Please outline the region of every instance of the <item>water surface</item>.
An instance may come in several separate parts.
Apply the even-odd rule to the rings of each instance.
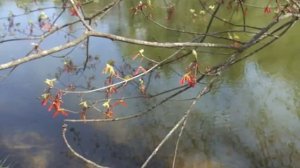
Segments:
[[[261,167],[272,168],[291,167],[296,168],[300,163],[300,145],[299,98],[300,68],[299,50],[297,41],[300,37],[300,27],[297,23],[285,36],[264,50],[243,62],[234,66],[224,73],[221,80],[212,92],[199,101],[188,119],[188,123],[181,140],[177,160],[177,167],[218,168],[248,168]],[[43,81],[47,78],[53,78],[59,67],[63,66],[63,59],[56,58],[66,54],[66,51],[21,65],[7,78],[0,83],[1,94],[0,99],[0,155],[3,159],[8,155],[8,163],[12,163],[12,167],[89,167],[73,156],[64,144],[61,135],[61,127],[64,117],[53,118],[47,109],[41,106],[38,98],[42,93],[45,87]],[[70,124],[68,138],[72,146],[81,154],[98,163],[112,167],[139,167],[160,141],[180,118],[186,110],[191,102],[185,99],[196,95],[196,90],[203,86],[202,85],[176,97],[148,114],[139,118],[126,121],[89,124]],[[98,30],[150,41],[177,41],[190,39],[192,36],[165,30],[139,16],[131,17],[130,8],[136,3],[132,1],[123,1],[120,6],[113,9],[109,15],[96,22]],[[58,85],[63,87],[64,83],[76,82],[86,86],[86,79],[95,76],[92,86],[103,86],[102,69],[107,61],[114,60],[116,65],[120,66],[125,62],[135,65],[140,64],[130,59],[142,47],[120,43],[98,38],[90,38],[90,54],[100,58],[95,68],[88,70],[83,74],[72,76],[63,75]],[[155,2],[157,7],[153,12],[158,21],[172,27],[194,31],[205,31],[204,21],[185,19],[190,16],[189,9],[198,5],[197,1],[178,1],[178,5],[172,20],[166,20],[166,10],[163,2]],[[160,79],[153,79],[148,89],[153,94],[179,85],[179,80],[190,60],[186,59],[179,63],[159,70]],[[0,59],[1,63],[21,56],[30,51],[32,40],[0,44]],[[24,8],[34,9],[38,7],[48,7],[54,5],[52,1],[45,1],[35,4],[28,1],[8,1],[0,1],[0,17],[6,17],[11,10],[15,14],[24,12]],[[171,167],[173,154],[176,141],[177,133],[162,148],[150,163],[149,167]],[[163,99],[164,96],[151,99],[144,98],[128,100],[129,108],[120,110],[116,115],[123,116],[143,111]],[[207,50],[199,50],[199,58],[202,65],[211,65],[225,59],[227,55],[207,53]],[[162,59],[175,50],[144,47],[146,54],[155,59]],[[41,47],[45,49],[66,42],[67,38],[63,37],[64,33],[55,34],[45,41]],[[68,57],[78,64],[85,60],[85,54],[84,45],[79,45]],[[255,14],[249,16],[248,22],[252,25],[262,25],[267,18],[260,9],[252,9],[257,10]],[[39,12],[16,18],[14,23],[21,23],[20,29],[26,29],[28,19],[35,22]],[[78,96],[70,95],[64,100],[66,108],[78,111]],[[7,31],[7,19],[1,19],[0,24],[1,35],[8,39],[20,34]],[[86,13],[92,13],[111,1],[102,1],[85,7]],[[130,87],[121,94],[128,96],[135,96],[140,94],[134,87]],[[75,18],[66,14],[56,23],[60,25]],[[230,28],[217,21],[213,30],[221,30]],[[79,24],[72,28],[77,36],[82,30]],[[50,16],[57,14],[58,9],[44,10]],[[235,15],[232,18],[241,21],[241,16]],[[78,115],[70,114],[70,118],[78,118]],[[222,49],[216,52],[226,53]],[[98,95],[90,95],[91,99]],[[95,111],[92,115],[99,116]],[[221,13],[227,13],[224,8]]]

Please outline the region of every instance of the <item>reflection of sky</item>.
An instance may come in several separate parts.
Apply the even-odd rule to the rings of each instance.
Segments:
[[[251,90],[250,91],[255,99],[257,100],[258,105],[266,109],[265,110],[279,127],[284,126],[292,129],[296,126],[300,126],[298,121],[296,105],[295,98],[295,88],[284,81],[284,79],[278,78],[273,78],[269,77],[260,70],[255,63],[250,63],[246,65],[245,78],[245,82],[247,82],[248,86]]]
[[[296,113],[296,101],[297,96],[294,92],[294,88],[282,79],[267,75],[253,62],[248,62],[245,66],[243,78],[234,84],[224,82],[216,92],[203,98],[190,117],[185,136],[181,142],[181,152],[180,156],[183,167],[201,167],[225,165],[231,168],[252,165],[245,148],[256,154],[260,152],[259,138],[266,140],[272,136],[276,137],[275,145],[268,148],[271,152],[273,148],[282,149],[282,154],[290,154],[284,143],[291,142],[297,143],[295,149],[299,150],[299,119]],[[2,115],[0,119],[0,151],[4,151],[6,155],[10,156],[12,161],[16,161],[17,167],[55,167],[71,167],[78,163],[70,156],[66,154],[67,150],[62,143],[60,129],[62,118],[52,119],[50,114],[41,106],[37,98],[42,92],[44,88],[43,79],[52,77],[56,70],[56,66],[63,64],[61,60],[48,57],[22,65],[16,69],[10,77],[0,83],[1,94],[0,99],[0,111]],[[78,136],[82,139],[81,146],[76,146],[73,133],[69,133],[70,142],[82,153],[90,156],[92,160],[114,165],[128,165],[132,167],[140,164],[175,122],[185,112],[188,102],[171,101],[139,120],[131,120],[127,122],[93,125],[89,129],[89,125],[74,125],[82,133]],[[110,40],[91,38],[90,54],[99,55],[101,60],[97,75],[101,73],[104,63],[111,59],[115,59],[118,66],[121,62],[119,48]],[[10,44],[0,44],[0,62],[22,55],[30,47],[30,43],[19,41],[17,47]],[[155,80],[149,89],[156,92],[178,84],[179,76],[169,77],[170,81],[166,82],[162,79]],[[123,111],[131,114],[149,107],[150,103],[159,102],[159,98],[152,100],[141,100],[128,102],[135,107]],[[105,32],[116,31],[114,16],[98,23],[98,29]],[[162,153],[157,156],[156,165],[164,165],[174,147],[172,141],[167,147],[162,149]],[[7,1],[0,9],[0,15],[6,15],[11,10],[18,12],[11,1]],[[57,39],[62,33],[50,38],[44,46],[48,48],[64,42],[64,39]],[[144,40],[148,31],[135,25],[135,35]],[[79,49],[72,55],[79,63],[84,59],[84,51]],[[185,98],[195,94],[195,87],[182,95]],[[74,109],[78,108],[77,103],[72,105],[73,100],[67,100],[71,105],[67,105]],[[207,157],[205,146],[211,151],[211,158]],[[60,23],[70,19],[70,16],[65,16]],[[257,129],[263,129],[263,133],[256,134]],[[100,143],[99,149],[95,149],[94,144]],[[104,79],[100,79],[97,84],[102,85]],[[132,90],[125,90],[130,94]],[[129,51],[134,54],[137,51]],[[107,23],[109,19],[113,20]]]
[[[0,118],[0,156],[9,156],[9,162],[12,162],[17,167],[82,167],[82,162],[76,159],[69,154],[61,139],[61,130],[62,116],[52,120],[52,114],[48,112],[46,108],[41,107],[38,97],[42,94],[44,87],[43,81],[47,78],[52,78],[58,67],[62,65],[62,60],[50,57],[46,57],[22,65],[15,70],[10,77],[0,83],[1,94],[0,99],[0,111],[3,117]],[[136,164],[126,153],[128,150],[126,145],[120,141],[115,143],[111,140],[106,138],[103,142],[97,139],[87,138],[87,142],[80,143],[88,149],[95,148],[91,144],[90,140],[92,139],[95,143],[100,141],[104,144],[110,144],[116,147],[112,150],[110,145],[105,145],[95,153],[90,156],[96,160],[104,153],[108,154],[101,159],[106,163],[117,164],[129,165]],[[96,75],[101,74],[103,64],[112,59],[116,61],[116,65],[120,63],[120,51],[111,40],[105,40],[98,38],[91,38],[90,54],[99,56],[102,64],[97,68],[98,72]],[[14,58],[18,58],[31,49],[31,41],[24,41],[14,43],[0,44],[0,63],[8,61]],[[44,49],[53,47],[62,43],[66,40],[58,37],[63,37],[64,33],[61,32],[56,35],[52,35],[41,47]],[[22,10],[18,10],[12,1],[7,1],[0,9],[2,16],[6,16],[9,12],[9,10],[13,10],[15,14],[22,13]],[[79,47],[73,52],[71,56],[76,59],[75,62],[82,62],[85,58],[83,48]],[[77,110],[78,99],[74,105],[71,97],[70,100],[65,100],[66,107]],[[104,22],[100,24],[97,28],[107,33],[112,27]],[[22,18],[15,18],[15,23],[19,22],[26,27],[28,17],[20,17]],[[29,17],[35,22],[39,12],[36,12]],[[126,157],[119,159],[113,156],[118,152]],[[69,16],[65,16],[57,24],[61,24],[66,20],[70,20]],[[53,10],[47,10],[46,13],[51,17]],[[96,82],[99,85],[103,85],[103,78]],[[70,136],[71,144],[74,137],[71,132]],[[63,52],[54,54],[55,55],[63,55]],[[6,24],[7,19],[0,21]],[[90,133],[88,137],[93,133],[85,130],[85,132]],[[52,4],[47,4],[44,6],[52,6]],[[14,38],[14,36],[9,36],[6,38]],[[121,153],[119,149],[125,149]],[[84,148],[79,148],[81,152]],[[143,150],[139,151],[142,155]],[[0,72],[1,75],[6,73]]]
[[[62,117],[52,119],[51,113],[47,112],[47,108],[41,107],[38,97],[42,94],[44,87],[43,81],[47,78],[51,78],[56,71],[57,66],[62,65],[62,60],[49,57],[40,59],[29,63],[24,64],[19,67],[5,80],[0,83],[1,94],[0,99],[1,114],[0,121],[0,156],[9,156],[8,162],[12,163],[16,167],[73,167],[76,165],[81,167],[82,162],[75,161],[66,154],[67,150],[63,144],[61,137],[61,127]],[[8,61],[23,55],[30,49],[32,41],[23,41],[14,43],[0,44],[0,63]],[[17,14],[24,12],[17,9],[12,1],[6,1],[0,8],[0,16],[7,16],[10,10]],[[20,23],[26,28],[28,19],[32,19],[36,23],[39,12],[37,12],[28,17],[21,17],[15,18],[15,23]],[[63,32],[58,35],[55,35],[47,41],[47,48],[57,45],[65,40],[58,40],[58,36],[62,36]],[[117,55],[112,48],[110,43],[106,43],[98,48],[113,54]],[[47,10],[46,12],[50,17],[53,10]],[[2,27],[2,23],[7,24],[5,19],[0,21]],[[52,4],[46,3],[45,6],[53,6]],[[7,31],[1,29],[1,34]],[[9,36],[6,38],[14,38],[14,36]],[[0,75],[6,74],[1,72]],[[62,22],[58,22],[60,25]]]

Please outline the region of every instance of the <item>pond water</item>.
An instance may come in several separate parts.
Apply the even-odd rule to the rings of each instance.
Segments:
[[[295,168],[300,165],[300,102],[300,63],[299,54],[300,24],[295,24],[286,35],[270,46],[246,60],[232,67],[224,73],[212,92],[200,99],[190,115],[179,145],[176,167],[185,168],[252,168],[256,167],[273,168],[280,168],[284,167]],[[53,118],[46,108],[41,106],[39,98],[45,88],[44,79],[57,76],[59,66],[63,67],[64,61],[61,57],[67,54],[67,58],[72,59],[76,65],[85,62],[85,44],[80,44],[70,54],[68,50],[18,66],[5,80],[0,81],[0,160],[7,158],[6,163],[14,167],[89,167],[85,163],[72,155],[64,144],[61,134],[61,128],[64,117]],[[67,138],[76,151],[99,164],[111,167],[140,167],[153,150],[184,113],[191,102],[188,98],[195,97],[201,85],[175,97],[146,115],[138,118],[114,122],[90,123],[70,123]],[[125,62],[137,66],[142,63],[146,67],[145,61],[135,61],[130,58],[143,48],[146,55],[158,61],[176,50],[172,49],[157,49],[120,43],[100,38],[90,38],[89,55],[100,59],[95,61],[95,67],[74,75],[61,74],[58,86],[62,87],[67,83],[86,86],[87,82],[94,87],[103,86],[102,71],[107,61],[114,60],[116,66],[121,67]],[[100,31],[152,41],[171,41],[190,40],[192,36],[166,30],[148,21],[142,15],[132,16],[129,9],[139,1],[124,1],[100,21],[92,24]],[[192,20],[189,9],[199,7],[198,1],[190,1],[175,1],[176,7],[171,19],[167,21],[166,8],[163,2],[155,2],[153,13],[157,15],[157,21],[171,27],[195,31],[205,31],[205,23],[210,17]],[[178,86],[180,77],[191,59],[184,59],[178,63],[158,70],[160,78],[156,80],[153,75],[147,91],[152,94],[158,93],[166,89]],[[28,0],[19,1],[1,0],[0,5],[0,17],[5,17],[12,11],[15,15],[24,13],[24,9],[35,9],[39,7],[49,7],[60,3],[56,1],[45,1],[34,3]],[[29,52],[35,40],[0,43],[0,63],[15,59]],[[39,12],[14,18],[14,22],[21,25],[15,28],[21,32],[7,30],[8,21],[4,18],[0,19],[0,34],[2,39],[18,37],[22,37],[22,30],[28,31],[28,21],[32,20],[36,24]],[[141,112],[164,99],[169,94],[160,97],[131,99],[126,100],[129,106],[116,112],[117,117]],[[175,145],[178,134],[177,132],[161,149],[147,167],[171,167]],[[78,36],[83,30],[79,24],[51,36],[39,47],[46,49],[62,44],[73,37],[64,35],[69,31]],[[199,63],[204,66],[216,64],[226,58],[226,50],[217,50],[213,53],[208,49],[204,50],[198,49]],[[254,9],[253,15],[250,11],[247,20],[249,24],[259,26],[267,21],[270,16],[265,16],[262,9]],[[64,108],[80,111],[78,101],[81,97],[70,93],[64,100]],[[84,7],[86,13],[91,14],[105,6],[110,0],[102,0]],[[117,95],[129,97],[141,95],[135,86],[131,86]],[[60,25],[75,19],[66,12],[55,24]],[[48,9],[43,11],[51,18],[56,17],[60,9]],[[221,23],[217,22],[211,31],[231,28]],[[104,97],[102,93],[96,93],[84,97],[92,99]],[[233,20],[242,21],[241,16],[233,14]],[[70,113],[69,118],[78,118],[77,114]],[[88,117],[99,116],[98,112],[93,112]],[[219,15],[225,15],[227,10],[223,9]],[[5,75],[9,70],[3,70],[0,75]],[[34,33],[41,34],[36,27]],[[250,1],[253,5],[258,1]]]

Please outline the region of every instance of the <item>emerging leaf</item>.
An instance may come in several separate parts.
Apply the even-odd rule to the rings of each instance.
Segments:
[[[87,109],[89,107],[87,101],[82,101],[82,103],[81,101],[79,105],[81,106],[81,108]]]
[[[203,10],[200,10],[199,14],[201,15],[205,15],[207,13]]]
[[[38,19],[39,21],[48,19],[49,18],[45,12],[41,12],[39,15]]]
[[[229,32],[228,34],[228,38],[232,40],[233,38],[231,34]]]
[[[46,79],[44,82],[49,88],[53,88],[55,84],[56,80],[55,78],[51,79]]]
[[[42,99],[46,99],[50,97],[50,94],[49,93],[45,93],[41,95]]]
[[[197,54],[196,49],[195,51],[193,48],[192,53],[194,56],[197,61]]]
[[[239,40],[240,38],[237,34],[233,33],[234,34],[228,33],[228,38],[232,40]]]
[[[140,56],[144,57],[143,52],[144,54],[144,49],[140,49],[137,54],[135,54],[132,58],[132,60],[134,60]]]
[[[41,101],[42,106],[46,106],[51,96],[50,93],[45,93],[41,95],[42,100]]]
[[[108,64],[106,64],[106,66],[103,71],[104,74],[108,74],[112,76],[116,76],[116,73],[112,65]]]
[[[147,0],[147,3],[150,8],[152,5],[152,4],[151,0]]]
[[[216,5],[211,5],[210,4],[209,9],[214,10],[215,6]]]
[[[140,53],[141,55],[144,53],[144,49],[140,49],[139,51],[139,55]]]
[[[105,102],[104,102],[102,106],[105,108],[109,109],[110,107],[110,103],[111,99],[109,99]]]
[[[237,34],[233,33],[233,37],[235,40],[239,40],[240,38]]]

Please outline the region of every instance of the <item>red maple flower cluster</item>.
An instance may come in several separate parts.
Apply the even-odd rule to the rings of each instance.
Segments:
[[[271,8],[267,5],[264,9],[264,13],[267,14],[271,13]]]
[[[140,0],[139,4],[138,4],[134,7],[131,8],[131,11],[133,15],[136,15],[137,13],[142,11],[149,6],[149,4],[141,1]]]
[[[104,103],[103,102],[103,106],[107,109],[106,110],[104,113],[106,119],[112,119],[114,115],[114,108],[117,106],[121,105],[125,107],[127,107],[128,106],[126,102],[123,100],[122,99],[117,101],[112,104],[110,103],[110,99]]]
[[[69,114],[62,108],[61,107],[62,102],[63,104],[62,97],[62,92],[58,92],[55,97],[51,105],[49,106],[48,111],[52,111],[50,110],[54,109],[53,118],[57,117],[60,114],[64,116],[66,116]]]
[[[197,81],[196,82],[196,78],[193,74],[192,76],[192,73],[189,72],[185,74],[184,75],[180,80],[180,85],[184,85],[186,83],[189,85],[187,86],[194,87],[196,85]]]
[[[112,86],[106,89],[106,96],[109,97],[113,95],[115,93],[117,93],[117,87],[113,86]]]
[[[135,76],[141,73],[145,73],[146,71],[146,69],[141,66],[139,66],[135,71],[133,75]]]
[[[49,104],[48,111],[52,111],[52,109],[54,109],[53,118],[57,117],[60,114],[64,116],[67,116],[68,114],[62,107],[61,109],[62,102],[63,104],[62,97],[62,92],[59,91],[56,95],[54,99],[50,105]],[[46,106],[51,99],[51,97],[50,93],[46,93],[42,95],[42,102],[41,100],[42,106]]]
[[[112,119],[113,117],[114,112],[110,109],[107,109],[105,112],[105,118],[108,119]]]
[[[66,60],[64,63],[63,70],[64,72],[71,73],[75,72],[77,69],[72,60]]]

